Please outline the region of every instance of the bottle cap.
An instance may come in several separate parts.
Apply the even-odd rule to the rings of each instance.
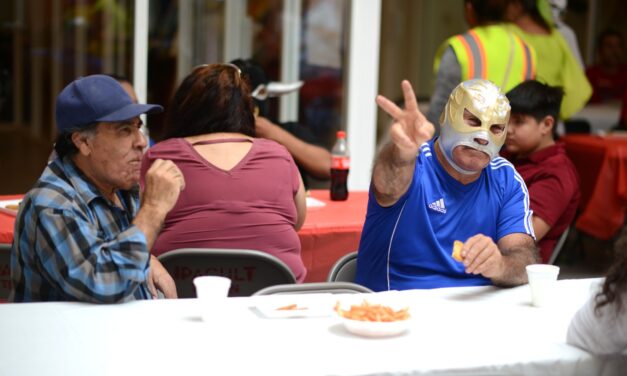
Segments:
[[[345,139],[346,137],[346,132],[344,131],[337,131],[337,138],[340,139]]]

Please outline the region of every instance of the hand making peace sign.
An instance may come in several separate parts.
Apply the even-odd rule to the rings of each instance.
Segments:
[[[377,104],[386,112],[395,119],[390,131],[392,141],[398,149],[399,156],[402,160],[409,161],[415,159],[421,144],[431,139],[435,131],[433,124],[427,120],[425,116],[420,112],[412,86],[407,80],[403,80],[401,84],[403,91],[405,106],[404,110],[400,108],[390,100],[380,95],[376,99]]]

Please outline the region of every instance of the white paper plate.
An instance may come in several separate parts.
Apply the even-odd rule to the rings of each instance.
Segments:
[[[319,317],[327,317],[335,314],[333,309],[335,301],[332,294],[315,294],[293,295],[288,294],[284,295],[278,295],[263,297],[257,297],[259,298],[255,307],[265,318],[296,318]]]
[[[0,212],[6,213],[14,216],[17,215],[17,210],[9,209],[5,207],[8,205],[17,205],[23,200],[21,199],[14,199],[12,200],[0,200]]]
[[[341,317],[345,328],[352,333],[360,336],[376,338],[396,336],[405,333],[409,329],[411,318],[399,321],[389,322],[382,322],[362,321],[349,319]]]
[[[322,201],[312,197],[307,196],[309,197],[306,197],[306,207],[309,208],[323,207],[327,205]]]

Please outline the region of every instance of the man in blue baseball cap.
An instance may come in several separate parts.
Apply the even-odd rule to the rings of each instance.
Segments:
[[[184,184],[184,178],[179,169],[170,161],[160,160],[154,163],[146,175],[141,208],[139,204],[139,182],[141,159],[147,142],[140,130],[140,115],[162,112],[161,105],[135,104],[116,79],[103,75],[92,75],[75,80],[62,90],[56,101],[56,117],[58,136],[55,146],[57,157],[50,162],[35,185],[26,195],[20,206],[15,225],[15,233],[11,256],[11,277],[13,286],[9,300],[16,302],[41,301],[81,301],[99,303],[109,303],[156,297],[159,289],[166,297],[177,297],[173,280],[158,261],[150,255],[150,249],[169,210],[173,207]]]

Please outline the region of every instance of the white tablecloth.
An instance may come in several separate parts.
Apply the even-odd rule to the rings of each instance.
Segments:
[[[507,289],[490,287],[419,290],[378,294],[375,298],[399,301],[408,306],[413,317],[410,331],[398,337],[378,339],[357,337],[347,332],[338,317],[267,319],[251,308],[272,299],[291,299],[285,296],[229,298],[223,310],[223,318],[213,323],[201,322],[198,301],[193,299],[145,301],[105,306],[75,303],[0,304],[0,375],[193,375],[200,374],[223,375],[332,375],[417,374],[498,375],[507,374],[550,375],[595,375],[601,373],[605,361],[564,343],[570,318],[589,296],[591,285],[599,280],[560,280],[556,302],[548,308],[530,307],[528,285]],[[328,296],[335,301],[350,297]]]

